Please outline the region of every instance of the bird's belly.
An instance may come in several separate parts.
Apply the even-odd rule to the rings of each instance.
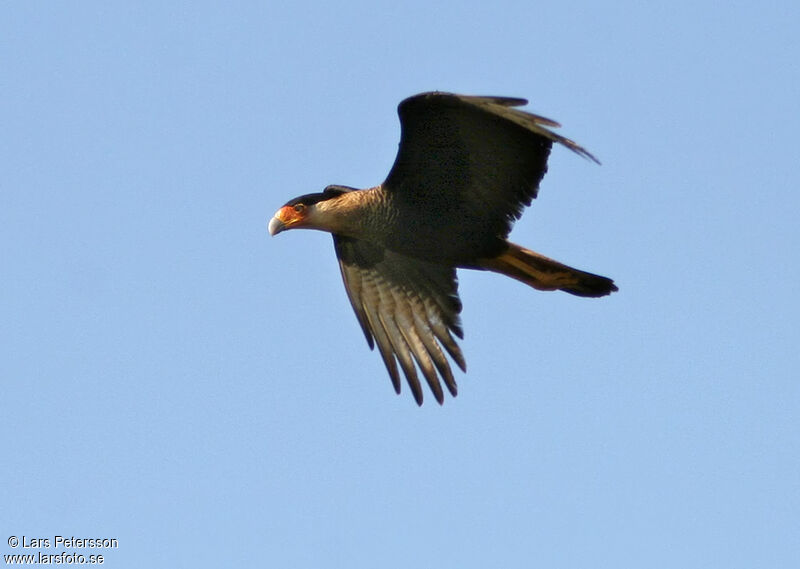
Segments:
[[[431,228],[417,227],[412,231],[396,232],[387,236],[385,242],[387,248],[399,253],[431,262],[453,266],[472,266],[476,260],[482,258],[490,258],[498,255],[504,251],[507,246],[505,239],[495,236],[480,235],[462,230],[449,230],[445,227]]]

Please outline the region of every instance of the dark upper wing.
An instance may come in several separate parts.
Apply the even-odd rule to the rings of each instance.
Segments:
[[[463,371],[466,367],[463,356],[450,331],[462,338],[459,317],[461,305],[457,292],[456,268],[437,265],[392,252],[371,243],[334,234],[334,244],[348,296],[371,349],[376,342],[395,389],[399,394],[401,386],[396,362],[400,363],[417,403],[421,405],[423,398],[421,386],[414,364],[415,360],[438,402],[443,403],[443,394],[437,371],[454,397],[458,391],[447,359],[441,349],[442,345]]]
[[[513,223],[536,196],[539,184],[547,169],[547,159],[553,142],[559,142],[584,157],[597,161],[591,154],[572,141],[556,134],[545,127],[559,127],[554,121],[513,108],[528,103],[524,99],[464,96],[445,93],[423,93],[402,101],[398,108],[402,131],[398,154],[383,187],[397,198],[400,204],[413,207],[415,216],[428,214],[443,231],[441,238],[465,239],[465,246],[474,249],[487,240],[508,235]]]

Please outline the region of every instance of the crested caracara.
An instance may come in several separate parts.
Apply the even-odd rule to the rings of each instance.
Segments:
[[[322,193],[303,195],[284,204],[269,222],[270,235],[294,228],[316,229],[331,233],[348,297],[370,348],[377,346],[397,393],[401,390],[398,361],[418,405],[424,400],[415,362],[440,405],[444,398],[439,376],[454,397],[458,390],[443,348],[464,372],[465,360],[451,333],[463,338],[459,315],[462,307],[457,290],[456,268],[487,270],[509,276],[539,290],[561,290],[577,296],[600,297],[618,290],[611,279],[575,269],[506,240],[512,226],[537,194],[553,141],[590,160],[598,161],[578,144],[547,129],[559,123],[514,108],[528,103],[525,99],[469,96],[435,92],[413,96],[400,103],[401,140],[395,162],[383,184],[364,190],[329,185]]]

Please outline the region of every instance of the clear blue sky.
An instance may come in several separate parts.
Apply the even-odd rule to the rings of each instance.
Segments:
[[[771,568],[797,568],[800,563],[799,169],[800,11],[796,2],[410,2],[391,3],[13,2],[0,7],[0,429],[0,553],[12,553],[7,537],[112,537],[120,548],[106,551],[106,567],[324,567]],[[512,239],[562,261],[615,278],[621,292],[599,301],[536,291],[493,274],[460,273],[468,375],[458,374],[459,397],[417,408],[407,390],[395,396],[378,354],[369,351],[344,294],[329,236],[297,231],[269,239],[265,223],[285,200],[336,183],[365,187],[381,182],[393,160],[399,135],[396,104],[407,95],[432,89],[529,98],[531,110],[562,122],[563,131],[601,158],[601,168],[562,149],[555,150],[539,197],[513,231]]]

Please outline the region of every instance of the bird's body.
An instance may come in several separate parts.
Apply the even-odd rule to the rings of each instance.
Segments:
[[[423,402],[415,361],[439,403],[444,400],[439,376],[455,397],[457,387],[442,347],[464,371],[465,360],[450,332],[462,337],[456,268],[487,270],[504,274],[541,290],[562,290],[580,296],[602,296],[618,289],[610,279],[574,269],[507,241],[511,226],[538,192],[539,183],[547,168],[547,157],[554,141],[594,161],[594,157],[577,144],[544,128],[558,123],[512,108],[527,102],[521,99],[463,96],[444,93],[424,93],[405,100],[399,106],[402,134],[397,159],[384,184],[364,190],[329,185],[322,193],[299,196],[281,208],[269,224],[271,235],[293,227],[323,230],[332,234],[345,286],[352,305],[371,348],[376,342],[396,390],[400,392],[399,362],[418,404]]]

